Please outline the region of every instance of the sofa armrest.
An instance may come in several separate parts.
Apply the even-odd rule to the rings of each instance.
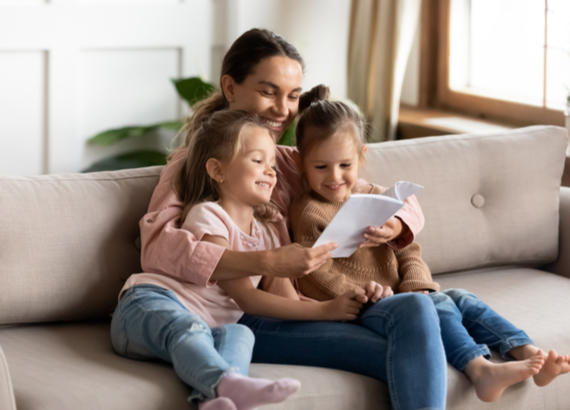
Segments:
[[[559,244],[558,259],[552,264],[546,267],[547,270],[563,276],[570,277],[570,187],[561,187],[560,191],[559,228]]]
[[[0,345],[0,409],[12,410],[16,410],[15,400],[12,383],[8,367],[7,360]]]

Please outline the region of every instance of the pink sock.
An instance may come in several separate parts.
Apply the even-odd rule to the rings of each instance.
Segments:
[[[275,403],[283,401],[298,390],[301,384],[298,380],[290,378],[283,378],[276,381],[258,378],[253,378],[234,373],[224,375],[217,387],[218,396],[228,397],[233,401],[239,410],[248,410],[267,403]]]
[[[237,410],[236,406],[230,398],[224,397],[217,397],[217,398],[209,400],[202,401],[198,406],[198,410]]]

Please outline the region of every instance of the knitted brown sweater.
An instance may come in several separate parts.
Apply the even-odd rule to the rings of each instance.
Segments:
[[[357,287],[361,288],[367,283],[372,280],[391,287],[395,293],[426,289],[431,290],[439,290],[439,285],[433,281],[430,270],[422,259],[420,246],[413,242],[404,248],[395,250],[387,245],[359,249],[351,256],[347,258],[336,258],[329,261],[317,271],[298,279],[299,290],[306,296],[319,300],[328,300]],[[312,246],[330,221],[342,206],[342,202],[332,203],[311,192],[294,201],[290,208],[289,215],[294,241],[306,246]]]

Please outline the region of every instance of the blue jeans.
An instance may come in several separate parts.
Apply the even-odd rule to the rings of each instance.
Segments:
[[[247,376],[255,337],[245,325],[229,324],[218,327],[211,328],[197,315],[189,311],[181,304],[172,291],[153,285],[137,285],[127,290],[121,299],[113,315],[111,326],[111,339],[114,350],[120,355],[136,359],[160,359],[172,364],[177,375],[188,385],[195,389],[188,399],[216,397],[215,389],[223,374],[232,370]]]
[[[507,320],[494,311],[474,294],[462,289],[449,289],[441,292],[430,293],[440,319],[441,334],[447,358],[450,364],[460,371],[464,371],[466,365],[474,358],[480,356],[490,357],[490,348],[499,352],[505,360],[509,351],[516,347],[533,343],[525,332],[517,328]]]
[[[387,382],[393,409],[445,409],[447,381],[447,366],[440,334],[439,321],[433,303],[427,295],[407,293],[389,297],[368,307],[356,322],[305,321],[290,321],[273,319],[245,314],[239,322],[250,327],[256,338],[253,354],[253,362],[306,365],[339,369],[366,375]]]

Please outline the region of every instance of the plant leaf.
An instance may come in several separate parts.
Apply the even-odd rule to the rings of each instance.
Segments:
[[[166,121],[155,124],[156,127],[159,128],[165,129],[177,132],[182,128],[183,124],[183,122],[179,120],[173,120],[171,121]]]
[[[212,84],[204,81],[198,77],[188,77],[190,78],[175,79],[171,79],[180,97],[184,99],[191,106],[207,97],[214,92],[215,88]]]
[[[140,150],[136,151],[132,151],[105,158],[94,163],[88,167],[82,170],[82,172],[95,172],[100,171],[142,167],[160,165],[164,165],[166,162],[167,154],[163,152],[150,150]]]
[[[177,120],[167,121],[144,126],[127,126],[119,128],[111,129],[99,133],[86,140],[90,144],[104,146],[108,146],[116,143],[121,140],[133,137],[142,137],[150,132],[160,128],[177,131],[182,127],[182,122]]]
[[[296,134],[295,136],[297,121],[293,121],[286,129],[278,142],[279,145],[295,146],[296,142]]]

